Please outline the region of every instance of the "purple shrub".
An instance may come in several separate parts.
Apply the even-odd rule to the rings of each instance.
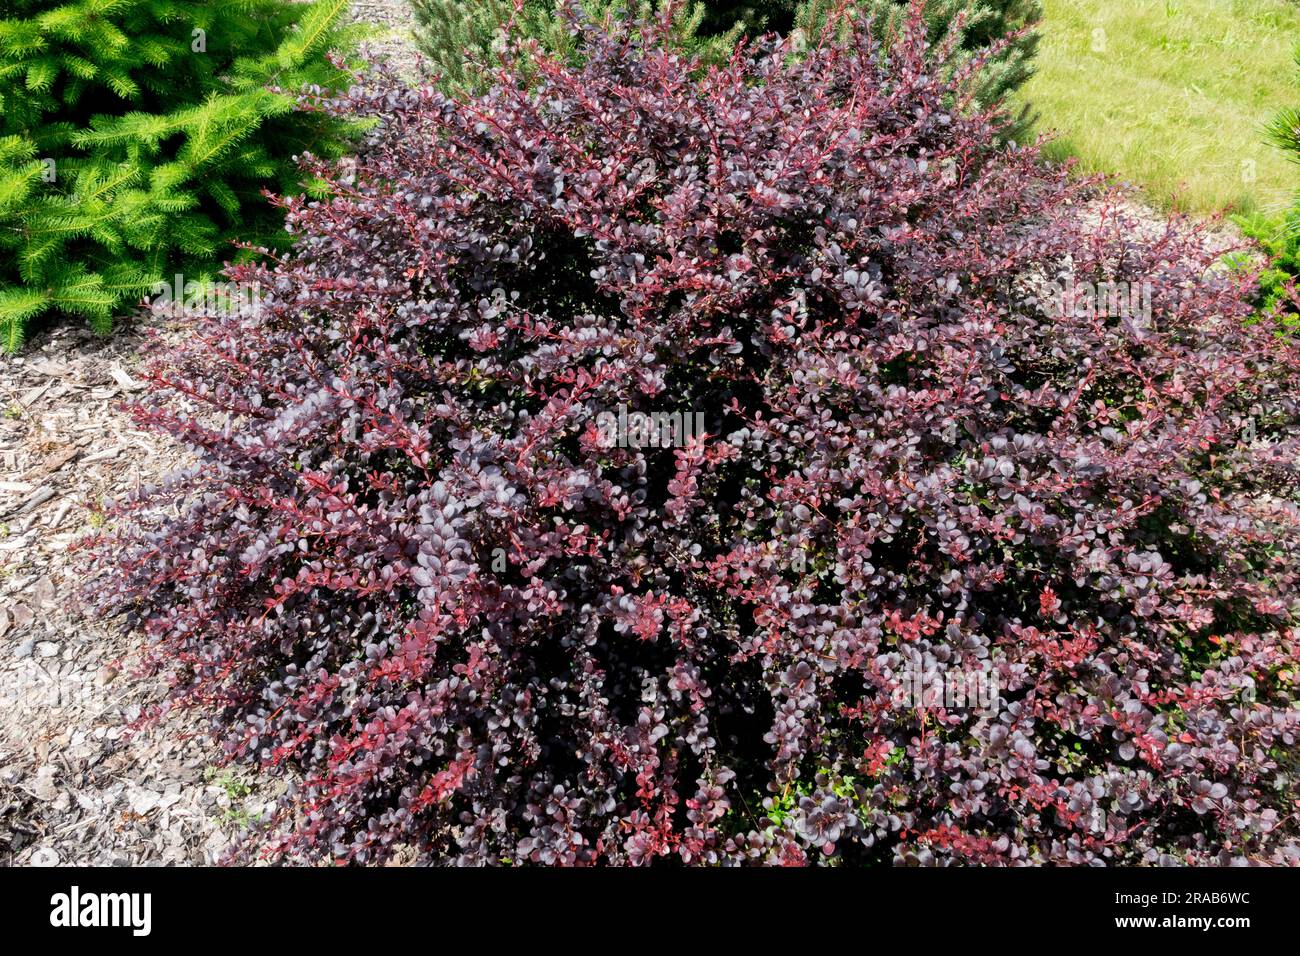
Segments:
[[[588,48],[580,67],[541,61],[526,91],[507,68],[493,92],[464,103],[378,79],[323,107],[380,121],[359,159],[321,172],[336,189],[330,202],[287,202],[297,250],[286,260],[231,273],[263,290],[260,304],[206,319],[156,361],[136,418],[192,450],[196,466],[120,507],[117,530],[95,541],[94,606],[146,634],[147,662],[171,677],[170,702],[208,713],[231,755],[286,774],[293,783],[261,847],[276,858],[374,862],[411,847],[422,861],[473,863],[1148,863],[1295,862],[1297,513],[1297,352],[1249,320],[1250,279],[1216,268],[1195,232],[1177,224],[1146,238],[1029,149],[996,145],[1003,115],[964,110],[970,79],[948,80],[914,23],[886,57],[864,28],[797,59],[771,40],[719,70],[693,71],[678,52],[576,23]],[[1108,282],[1144,287],[1145,315],[1061,290]],[[978,703],[944,692],[964,682],[996,692]],[[703,436],[676,427],[702,415]]]

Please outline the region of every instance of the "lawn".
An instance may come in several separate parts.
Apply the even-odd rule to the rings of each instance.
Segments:
[[[1294,52],[1300,40],[1300,5],[1293,0],[1045,0],[1046,13],[1036,75],[1023,92],[1040,114],[1039,129],[1057,136],[1048,153],[1056,158],[1077,157],[1083,171],[1109,173],[1140,186],[1151,203],[1201,214],[1219,211],[1273,213],[1287,205],[1300,182],[1300,171],[1262,137],[1261,129],[1280,107],[1300,103]]]

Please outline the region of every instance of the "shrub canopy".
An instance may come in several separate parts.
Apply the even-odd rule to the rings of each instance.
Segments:
[[[1040,0],[768,0],[759,4],[748,0],[577,0],[583,12],[592,18],[650,19],[654,13],[670,12],[674,23],[672,41],[706,64],[724,62],[742,35],[754,36],[767,29],[783,34],[796,29],[796,47],[808,36],[818,35],[827,18],[844,12],[875,20],[879,37],[887,38],[916,6],[925,20],[929,40],[936,48],[951,36],[958,50],[946,57],[951,69],[980,57],[975,93],[979,105],[992,105],[1016,91],[1031,77],[1042,11]],[[491,72],[500,60],[494,49],[509,28],[540,43],[550,53],[568,57],[582,55],[573,34],[566,29],[562,12],[566,0],[412,0],[416,42],[428,70],[446,90],[482,90],[491,84]],[[1023,106],[1019,116],[1000,131],[1005,138],[1028,137],[1033,116]]]
[[[573,23],[588,51],[581,65],[537,61],[532,84],[505,84],[467,102],[374,79],[332,108],[381,121],[362,156],[329,170],[333,199],[290,202],[293,256],[232,273],[263,288],[261,303],[209,319],[157,360],[138,420],[183,442],[196,466],[123,507],[118,531],[100,540],[96,606],[143,630],[174,697],[209,713],[233,756],[296,772],[267,847],[293,858],[378,861],[407,846],[427,862],[571,864],[603,862],[1198,863],[1296,860],[1292,812],[1298,511],[1268,490],[1294,487],[1300,371],[1294,350],[1248,320],[1250,289],[1180,226],[1145,238],[1028,149],[998,145],[1003,115],[961,110],[972,81],[926,49],[923,23],[911,22],[889,52],[856,28],[796,58],[774,40],[721,69],[694,71],[672,47]],[[703,435],[662,442],[606,425],[644,413],[703,417]],[[1141,284],[1140,311],[1116,314],[1078,291],[1091,281]],[[997,691],[986,707],[911,691],[975,678]]]

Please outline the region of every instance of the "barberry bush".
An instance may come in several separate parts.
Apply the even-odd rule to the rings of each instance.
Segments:
[[[1300,518],[1294,501],[1300,364],[1292,347],[1250,321],[1250,279],[1224,268],[1186,226],[1144,235],[1031,149],[999,144],[1005,114],[970,109],[971,71],[951,73],[914,18],[887,52],[862,28],[824,35],[801,57],[777,40],[704,72],[663,39],[670,25],[609,32],[570,18],[586,49],[581,63],[506,60],[506,82],[466,102],[374,78],[323,108],[380,122],[356,162],[312,169],[334,185],[328,202],[288,201],[293,255],[231,272],[264,290],[260,301],[209,318],[155,357],[137,420],[189,448],[194,466],[116,508],[114,530],[92,541],[92,606],[146,635],[146,664],[171,676],[167,709],[190,705],[209,717],[231,755],[291,780],[278,815],[252,846],[277,859],[373,862],[413,851],[420,861],[483,864],[761,863],[927,864],[1295,862],[1296,611]],[[1128,282],[1140,295],[1092,294]]]

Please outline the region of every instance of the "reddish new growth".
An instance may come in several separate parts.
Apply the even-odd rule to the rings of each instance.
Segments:
[[[426,861],[476,863],[804,862],[1295,862],[1296,505],[1298,354],[1250,318],[1248,279],[1222,270],[1182,226],[1145,240],[1114,215],[1086,216],[1078,188],[1027,148],[997,146],[1001,117],[966,110],[968,80],[948,81],[914,24],[887,57],[863,28],[799,56],[773,40],[706,72],[652,39],[581,27],[585,49],[583,64],[507,67],[492,93],[464,103],[379,79],[326,108],[379,120],[364,154],[326,174],[335,198],[289,203],[298,248],[287,261],[231,273],[264,293],[260,306],[205,321],[159,362],[137,420],[182,442],[200,464],[125,506],[121,530],[98,542],[97,606],[146,634],[152,662],[172,676],[175,700],[206,711],[234,754],[296,779],[265,846],[292,859],[381,860],[404,846]],[[596,424],[623,409],[650,417],[704,415],[702,439],[610,443]],[[1056,306],[1052,287],[1108,281],[1150,285],[1150,316]],[[947,691],[975,677],[997,691],[990,705],[953,706]],[[942,691],[931,705],[900,692],[923,684]]]

